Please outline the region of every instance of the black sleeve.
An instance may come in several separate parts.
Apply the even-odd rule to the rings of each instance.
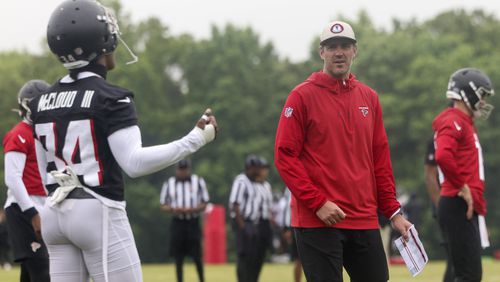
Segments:
[[[437,164],[435,160],[435,153],[434,140],[432,137],[427,143],[426,153],[425,155],[424,164],[436,166]]]
[[[123,95],[116,95],[118,96],[106,100],[107,120],[107,137],[116,131],[130,126],[137,125],[138,120],[134,101],[132,92],[128,92],[127,94]]]

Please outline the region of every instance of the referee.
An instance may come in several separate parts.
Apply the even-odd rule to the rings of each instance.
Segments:
[[[295,282],[300,282],[302,277],[302,265],[298,253],[297,246],[293,229],[291,226],[291,201],[292,195],[287,186],[284,191],[283,195],[279,202],[280,211],[279,213],[280,217],[276,220],[280,221],[278,223],[283,229],[282,233],[283,239],[286,243],[288,247],[290,255],[290,258],[294,263],[293,277]]]
[[[170,177],[163,185],[160,197],[161,209],[174,215],[171,225],[171,235],[170,254],[175,258],[177,281],[183,282],[183,263],[185,255],[190,255],[194,261],[200,282],[204,282],[204,274],[201,256],[201,233],[199,220],[200,214],[204,211],[209,200],[209,197],[204,179],[196,175],[191,173],[191,163],[188,159],[184,159],[177,164],[175,177]]]
[[[238,282],[257,282],[265,258],[266,252],[270,245],[272,235],[269,221],[272,198],[271,187],[266,180],[269,168],[265,160],[256,155],[252,154],[245,159],[245,172],[238,175],[235,179],[233,183],[229,201],[229,205],[231,212],[231,220],[233,229],[236,235],[237,261],[237,274]]]

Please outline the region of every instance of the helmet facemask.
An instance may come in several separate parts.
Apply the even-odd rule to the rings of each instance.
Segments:
[[[494,108],[494,106],[490,104],[486,103],[485,99],[490,96],[494,95],[494,90],[483,87],[484,86],[477,87],[473,81],[470,81],[469,84],[470,88],[474,94],[469,96],[474,99],[467,99],[467,96],[464,90],[461,90],[461,95],[464,101],[467,105],[472,111],[475,118],[479,118],[485,121],[489,117]]]
[[[21,118],[30,124],[32,124],[31,113],[31,111],[28,105],[29,103],[32,99],[23,98],[18,100],[19,105],[19,109],[18,112]]]
[[[109,32],[119,40],[125,47],[133,59],[125,64],[132,64],[138,62],[138,58],[131,49],[121,37],[121,32],[120,32],[118,23],[114,14],[113,10],[101,5],[105,11],[105,15],[103,16],[98,15],[98,20],[105,21],[107,24]]]

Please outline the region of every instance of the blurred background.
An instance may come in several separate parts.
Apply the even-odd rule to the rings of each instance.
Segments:
[[[205,178],[212,202],[226,207],[233,178],[243,170],[245,156],[251,152],[264,156],[272,165],[275,131],[282,106],[290,90],[323,64],[317,53],[320,32],[332,19],[342,19],[352,24],[358,39],[358,54],[352,71],[360,80],[376,90],[380,95],[399,195],[411,196],[412,216],[430,258],[441,259],[443,255],[436,221],[432,217],[431,204],[424,185],[423,166],[426,143],[432,136],[431,121],[446,105],[445,93],[450,73],[461,67],[477,67],[487,73],[500,93],[500,22],[499,18],[500,4],[493,1],[384,1],[269,1],[157,1],[107,0],[102,3],[115,9],[123,38],[139,57],[139,63],[126,66],[129,56],[123,45],[116,52],[118,67],[108,75],[109,82],[131,89],[135,94],[144,146],[154,145],[180,138],[189,132],[204,109],[209,105],[216,114],[220,129],[217,140],[193,156],[193,172]],[[44,37],[47,20],[59,1],[45,1],[12,1],[0,3],[0,131],[3,136],[20,119],[10,110],[17,107],[16,96],[19,89],[27,80],[37,78],[54,82],[67,72],[48,50]],[[142,262],[167,262],[170,217],[159,210],[159,194],[163,181],[175,173],[172,168],[149,176],[126,180],[127,207]],[[485,250],[485,255],[492,255],[500,246],[500,152],[497,147],[500,139],[500,96],[489,100],[497,109],[487,121],[477,121],[477,125],[485,159],[486,193],[489,210],[487,219],[492,247]],[[275,169],[271,165],[270,183],[278,195],[285,187]],[[227,225],[228,260],[235,260],[232,233]],[[4,203],[6,186],[0,184],[0,203]],[[3,179],[3,165],[0,169],[0,178]]]

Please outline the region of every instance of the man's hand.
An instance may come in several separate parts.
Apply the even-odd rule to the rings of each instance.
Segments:
[[[338,223],[343,220],[346,216],[346,214],[334,203],[330,201],[327,201],[316,213],[317,217],[325,223],[325,225],[330,226],[334,224]]]
[[[160,206],[161,210],[162,210],[169,213],[172,212],[172,207],[169,205],[162,205]]]
[[[407,234],[408,229],[412,226],[412,223],[405,219],[401,214],[396,214],[391,220],[391,224],[393,228],[394,229],[400,233],[407,242],[408,240],[408,232]]]
[[[293,237],[292,233],[293,231],[291,229],[287,229],[283,231],[283,235],[282,236],[284,241],[289,245],[293,244],[292,243]]]
[[[35,233],[36,239],[41,242],[42,238],[41,233],[41,220],[39,214],[37,213],[32,217],[31,222],[32,225]]]
[[[236,222],[238,226],[239,229],[242,230],[245,228],[245,223],[242,217],[241,216],[237,216],[239,217],[236,217]]]
[[[186,213],[186,209],[184,208],[173,208],[172,210],[174,214],[179,215],[185,214]]]
[[[467,184],[463,184],[465,185],[463,186],[458,194],[459,197],[463,198],[467,205],[467,209],[466,216],[468,220],[472,219],[473,213],[474,212],[473,205],[473,200],[471,192],[469,187]]]
[[[215,139],[218,131],[217,121],[210,108],[207,108],[202,116],[198,121],[196,125],[196,127],[200,128],[202,130],[202,134],[206,142],[206,143],[210,142]]]

